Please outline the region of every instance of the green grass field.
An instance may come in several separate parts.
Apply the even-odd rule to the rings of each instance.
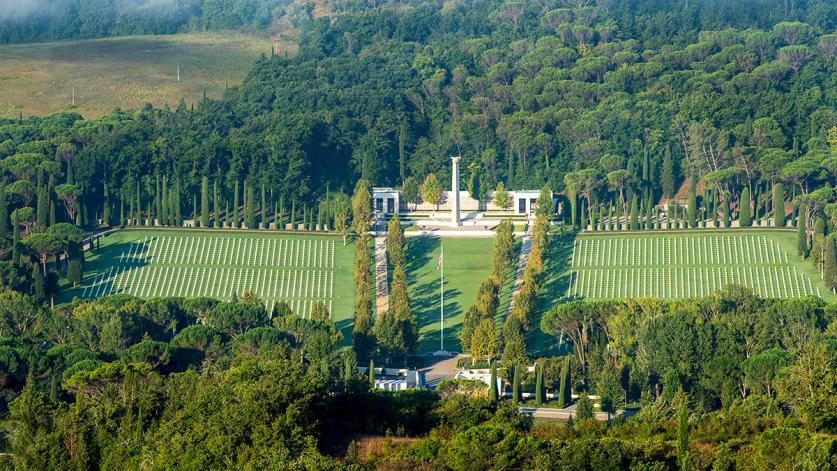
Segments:
[[[327,304],[336,324],[345,335],[350,334],[353,302],[352,268],[355,247],[351,244],[344,247],[339,237],[282,235],[276,233],[130,230],[113,233],[104,239],[100,250],[88,256],[82,286],[66,291],[62,301],[66,302],[74,298],[85,299],[126,292],[144,298],[167,296],[230,298],[248,291],[258,294],[269,309],[278,301],[287,301],[295,311],[305,317],[309,314],[314,301],[321,300]]]
[[[441,323],[440,318],[440,273],[437,269],[437,262],[444,244],[445,297],[444,301],[445,311],[444,348],[449,351],[462,351],[459,340],[459,336],[464,315],[475,300],[479,285],[489,274],[492,260],[493,238],[474,238],[462,239],[427,237],[409,237],[407,241],[407,269],[412,307],[415,311],[420,332],[420,351],[427,352],[440,350]],[[498,317],[504,318],[507,313],[513,279],[513,270],[510,270],[506,283],[502,290]]]
[[[199,100],[204,92],[211,97],[219,97],[227,84],[231,86],[239,83],[260,53],[270,54],[272,45],[280,54],[296,52],[296,44],[236,33],[191,33],[171,35],[119,37],[89,40],[0,46],[0,116],[17,117],[21,110],[25,115],[42,114],[73,109],[90,118],[107,113],[115,108],[138,109],[149,102],[160,108],[167,103],[174,108],[182,97],[189,103]],[[71,108],[74,87],[76,108]],[[180,68],[180,82],[176,81],[178,64]]]
[[[809,263],[802,262],[795,254],[794,247],[796,235],[793,231],[760,230],[736,230],[705,232],[680,232],[612,235],[608,234],[584,234],[573,241],[573,252],[570,264],[571,279],[565,285],[565,297],[572,299],[612,299],[646,297],[665,299],[676,299],[707,296],[730,284],[747,286],[764,298],[791,298],[809,296],[830,296]]]

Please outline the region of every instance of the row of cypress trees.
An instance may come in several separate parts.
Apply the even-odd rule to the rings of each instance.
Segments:
[[[571,385],[570,360],[569,356],[565,356],[562,364],[557,401],[559,407],[564,408],[572,404],[571,393]],[[545,374],[543,362],[536,362],[535,367],[536,378],[535,385],[535,405],[542,406],[546,401],[546,389],[544,381]],[[510,369],[512,380],[512,394],[511,399],[514,405],[518,405],[522,401],[521,388],[521,377],[524,366],[516,365]],[[492,403],[496,403],[500,398],[500,389],[502,386],[498,383],[497,368],[497,362],[492,362],[490,368],[489,399]]]
[[[294,230],[324,230],[333,226],[334,216],[328,191],[323,200],[314,206],[299,204],[295,198],[287,205],[284,197],[275,198],[263,183],[258,189],[247,179],[235,182],[231,198],[225,196],[217,181],[210,184],[209,178],[205,175],[201,180],[199,195],[191,196],[193,225],[202,228],[235,228],[283,230],[288,227]],[[183,225],[184,219],[181,212],[183,207],[180,179],[157,175],[155,179],[154,194],[144,197],[138,180],[134,185],[135,191],[120,201],[120,220],[122,225],[157,225],[179,227]],[[107,225],[111,222],[112,204],[109,189],[105,185],[103,212],[103,220]]]
[[[731,199],[728,192],[715,189],[707,189],[703,198],[697,199],[696,182],[692,178],[687,205],[683,206],[676,204],[669,204],[667,213],[664,218],[663,212],[655,206],[648,191],[642,197],[634,192],[625,208],[619,203],[595,204],[590,209],[582,199],[578,203],[580,224],[575,224],[575,210],[570,218],[574,226],[594,231],[632,230],[673,229],[706,227],[711,220],[713,227],[730,227],[737,216],[740,228],[754,225],[771,225],[783,228],[786,224],[785,200],[784,189],[781,183],[776,183],[771,191],[766,187],[753,198],[748,187],[743,188],[737,199],[737,215],[733,211],[730,204]],[[773,202],[781,202],[778,208]],[[794,220],[796,209],[790,219]]]

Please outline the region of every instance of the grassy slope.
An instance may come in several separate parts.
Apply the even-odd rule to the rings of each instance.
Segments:
[[[101,250],[87,256],[84,283],[80,288],[73,290],[66,290],[63,298],[59,299],[60,302],[69,302],[75,296],[79,296],[85,286],[93,281],[99,274],[110,269],[130,241],[142,241],[146,236],[155,235],[201,237],[213,237],[217,236],[251,238],[277,238],[314,239],[321,240],[323,236],[294,236],[273,232],[265,232],[261,233],[228,231],[219,232],[185,231],[160,231],[139,229],[119,231],[103,239]],[[352,278],[352,270],[354,255],[354,246],[351,242],[344,248],[339,238],[328,237],[336,241],[333,304],[333,318],[346,339],[350,339],[351,335],[354,288]]]
[[[232,33],[190,33],[173,35],[121,37],[91,40],[0,46],[0,115],[17,117],[19,110],[26,114],[44,114],[71,109],[71,89],[75,88],[76,110],[86,117],[96,117],[117,108],[137,109],[149,102],[159,107],[167,103],[173,107],[184,97],[189,104],[199,100],[204,91],[211,97],[220,96],[226,84],[233,85],[239,83],[260,53],[270,54],[271,46],[275,46],[277,54],[296,53],[296,44],[275,41],[268,38]],[[181,83],[177,82],[177,63],[181,69]]]

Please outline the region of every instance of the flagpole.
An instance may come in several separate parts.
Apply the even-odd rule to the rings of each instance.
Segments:
[[[444,351],[444,267],[445,263],[444,258],[444,248],[440,241],[441,247],[441,256],[440,254],[441,262],[441,274],[440,283],[441,301],[440,312],[441,326],[440,347],[440,351]]]

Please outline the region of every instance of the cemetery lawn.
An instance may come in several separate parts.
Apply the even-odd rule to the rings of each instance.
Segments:
[[[584,233],[573,241],[573,252],[569,264],[570,282],[564,284],[566,299],[617,299],[647,297],[666,299],[678,299],[708,296],[729,284],[737,284],[749,287],[764,298],[796,298],[808,296],[820,296],[827,300],[833,299],[811,264],[796,255],[796,234],[794,230],[759,229],[729,230],[666,231],[617,234],[605,233]]]
[[[344,334],[344,342],[351,339],[354,288],[352,277],[354,246],[352,241],[344,247],[341,238],[334,236],[285,234],[274,232],[131,229],[116,232],[102,239],[101,249],[86,253],[85,274],[82,284],[76,288],[65,287],[58,301],[65,303],[76,299],[87,299],[122,293],[130,294],[145,298],[169,296],[192,297],[203,296],[229,300],[234,294],[241,296],[246,290],[258,294],[269,310],[278,301],[287,301],[296,313],[307,317],[315,300],[325,301],[337,327]]]
[[[440,273],[436,266],[444,244],[445,306],[444,350],[461,352],[467,350],[460,345],[459,336],[465,313],[474,302],[480,285],[490,274],[494,238],[463,238],[407,237],[406,268],[410,290],[411,306],[416,315],[420,336],[419,352],[434,352],[440,350]],[[500,305],[498,309],[498,328],[506,317],[517,259],[515,255],[515,263],[500,294]]]

